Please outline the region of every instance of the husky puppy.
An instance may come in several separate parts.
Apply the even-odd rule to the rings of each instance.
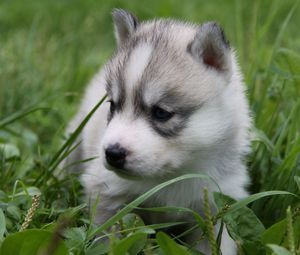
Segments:
[[[249,150],[249,134],[250,120],[247,100],[245,96],[242,78],[234,53],[224,35],[223,31],[216,23],[210,22],[198,25],[167,19],[159,19],[140,23],[136,17],[126,11],[117,9],[112,12],[118,48],[113,57],[94,78],[88,87],[79,111],[69,127],[70,132],[74,131],[83,119],[106,93],[108,101],[98,109],[87,124],[80,136],[81,144],[68,159],[68,163],[96,156],[98,158],[78,167],[85,168],[81,179],[87,194],[93,201],[99,197],[99,203],[96,222],[101,224],[116,213],[121,207],[160,183],[186,173],[199,173],[211,176],[218,184],[222,192],[236,199],[246,197],[245,185],[249,182],[243,157]],[[207,187],[210,192],[219,191],[215,184],[201,179],[191,179],[178,182],[165,188],[145,202],[146,207],[163,206],[173,206],[190,208],[200,213],[203,211],[203,188]],[[142,216],[147,223],[152,223],[189,220],[185,214],[156,215],[150,212],[142,212]],[[222,254],[229,255],[235,254],[235,243],[224,229],[221,246]],[[201,233],[196,231],[186,240],[191,244],[198,240]],[[210,253],[208,244],[201,242],[198,249],[206,254]]]

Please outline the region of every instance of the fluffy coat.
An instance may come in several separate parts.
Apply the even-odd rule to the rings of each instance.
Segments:
[[[118,48],[113,57],[92,80],[87,89],[78,113],[70,124],[68,131],[73,132],[83,119],[106,93],[109,102],[102,105],[87,124],[80,136],[80,146],[66,161],[71,162],[93,157],[97,158],[76,168],[84,169],[82,180],[87,196],[93,200],[100,198],[96,220],[99,225],[116,213],[120,207],[162,182],[186,173],[199,173],[211,176],[218,184],[222,192],[236,199],[246,197],[245,185],[249,182],[243,157],[249,152],[249,128],[251,123],[241,73],[238,67],[234,52],[230,47],[221,28],[215,23],[210,22],[202,25],[197,25],[171,20],[154,20],[140,23],[132,14],[123,10],[114,10],[113,17]],[[174,206],[190,208],[202,214],[203,208],[203,188],[207,187],[210,192],[219,190],[215,184],[199,179],[178,182],[167,187],[146,201],[144,205],[148,207],[163,206]],[[149,224],[173,220],[188,220],[184,214],[158,215],[144,212],[140,214]],[[235,254],[235,244],[224,230],[221,244],[222,254],[227,255]],[[206,254],[210,252],[207,243],[201,242],[197,248]],[[196,231],[187,238],[187,242],[192,243],[198,239],[200,232]],[[113,145],[118,159],[110,157],[108,151]],[[122,154],[122,164],[119,159]]]

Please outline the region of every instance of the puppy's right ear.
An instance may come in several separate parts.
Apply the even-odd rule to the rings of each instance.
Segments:
[[[136,29],[139,24],[138,20],[137,19],[134,15],[129,12],[122,9],[115,9],[112,11],[112,15],[115,29],[115,34],[118,46],[122,45],[132,34]]]
[[[200,26],[197,31],[194,39],[188,46],[188,51],[194,58],[202,63],[209,68],[222,72],[230,70],[230,57],[229,59],[230,51],[230,47],[228,42],[221,27],[217,23],[213,22],[209,22]]]

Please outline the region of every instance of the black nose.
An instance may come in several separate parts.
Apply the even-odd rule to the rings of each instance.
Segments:
[[[105,150],[106,159],[108,163],[109,164],[114,167],[119,168],[123,168],[123,167],[125,163],[127,152],[127,150],[123,148],[118,144],[114,144],[107,147]]]

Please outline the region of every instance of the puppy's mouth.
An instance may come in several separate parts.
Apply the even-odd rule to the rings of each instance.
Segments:
[[[104,165],[106,169],[112,171],[120,177],[126,179],[139,179],[142,177],[138,175],[131,170],[127,169],[123,167],[124,168],[118,168],[113,166],[109,164],[105,161]]]

